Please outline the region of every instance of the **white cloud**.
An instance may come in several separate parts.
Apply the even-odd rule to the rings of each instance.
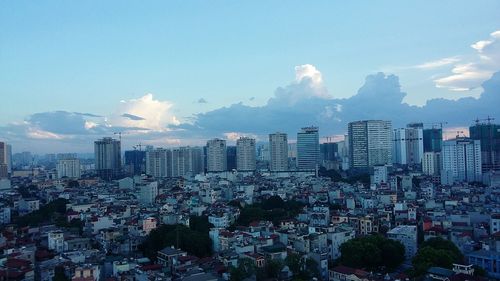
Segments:
[[[168,125],[177,125],[181,123],[171,111],[173,104],[168,101],[162,101],[154,99],[153,94],[147,94],[137,99],[131,99],[126,101],[121,100],[117,110],[109,119],[109,123],[114,126],[133,127],[138,127],[158,131],[165,131]],[[124,114],[127,115],[139,116],[143,119],[136,118],[132,119],[123,117]]]
[[[34,139],[53,140],[61,140],[66,138],[65,136],[42,130],[29,127],[26,132],[27,137]]]
[[[445,88],[454,91],[465,91],[477,88],[486,80],[490,78],[492,74],[500,69],[500,30],[490,33],[490,39],[478,41],[470,46],[476,51],[475,57],[467,61],[461,61],[457,62],[452,69],[452,74],[444,76],[434,80],[437,88]]]
[[[231,141],[235,141],[237,140],[241,137],[248,137],[256,139],[258,139],[257,135],[253,134],[238,132],[227,132],[223,134],[227,140]]]
[[[443,58],[438,60],[426,62],[415,66],[415,68],[419,69],[423,69],[425,70],[437,68],[452,64],[460,61],[461,60],[457,57],[450,57],[446,58]]]

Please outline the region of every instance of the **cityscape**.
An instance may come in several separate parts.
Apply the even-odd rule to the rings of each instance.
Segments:
[[[337,1],[149,1],[63,2],[51,1],[0,1],[0,176],[0,280],[43,281],[500,281],[500,2],[432,1],[381,1],[377,3],[341,3]]]

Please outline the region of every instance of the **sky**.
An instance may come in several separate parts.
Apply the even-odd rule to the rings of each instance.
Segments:
[[[242,134],[264,140],[267,133],[280,130],[294,135],[302,126],[319,125],[322,136],[344,134],[348,121],[379,118],[393,120],[393,126],[403,126],[406,121],[447,122],[450,131],[469,125],[474,118],[500,117],[500,110],[492,102],[500,101],[500,84],[495,74],[500,68],[500,1],[178,1],[0,1],[0,139],[12,143],[14,152],[28,150],[36,152],[92,152],[92,140],[121,131],[125,149],[139,142],[159,146],[198,145],[215,136],[233,141]]]

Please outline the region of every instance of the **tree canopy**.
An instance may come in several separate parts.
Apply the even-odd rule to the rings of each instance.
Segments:
[[[436,238],[432,238],[422,243],[417,253],[413,259],[412,262],[414,269],[414,273],[416,276],[420,276],[426,273],[429,268],[434,266],[446,268],[451,269],[453,264],[453,263],[457,263],[462,262],[463,256],[459,249],[450,241],[438,237]]]
[[[272,196],[269,198],[264,200],[260,203],[256,203],[251,205],[246,206],[240,209],[240,215],[236,223],[238,225],[248,226],[252,221],[256,221],[265,220],[271,221],[276,224],[281,220],[291,219],[295,217],[299,214],[301,210],[304,205],[297,201],[292,200],[286,201],[282,200],[279,196]]]
[[[156,260],[156,256],[158,251],[168,246],[175,246],[189,253],[198,257],[206,257],[212,255],[212,243],[209,237],[209,233],[210,225],[206,216],[201,217],[190,217],[190,228],[183,225],[161,225],[150,233],[145,240],[139,247],[143,254],[152,260]]]
[[[364,268],[370,270],[391,271],[401,265],[405,259],[405,250],[403,245],[398,241],[388,239],[380,235],[371,235],[353,239],[352,239],[342,244],[340,248],[341,254],[340,262],[344,265],[357,268]]]

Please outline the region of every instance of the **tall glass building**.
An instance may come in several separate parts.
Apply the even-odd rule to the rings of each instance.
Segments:
[[[309,170],[316,169],[317,165],[319,165],[320,161],[319,127],[303,127],[297,135],[297,166],[298,170]]]
[[[443,137],[442,136],[442,129],[438,128],[433,128],[431,129],[425,129],[423,130],[423,134],[424,152],[441,152],[442,148]]]

